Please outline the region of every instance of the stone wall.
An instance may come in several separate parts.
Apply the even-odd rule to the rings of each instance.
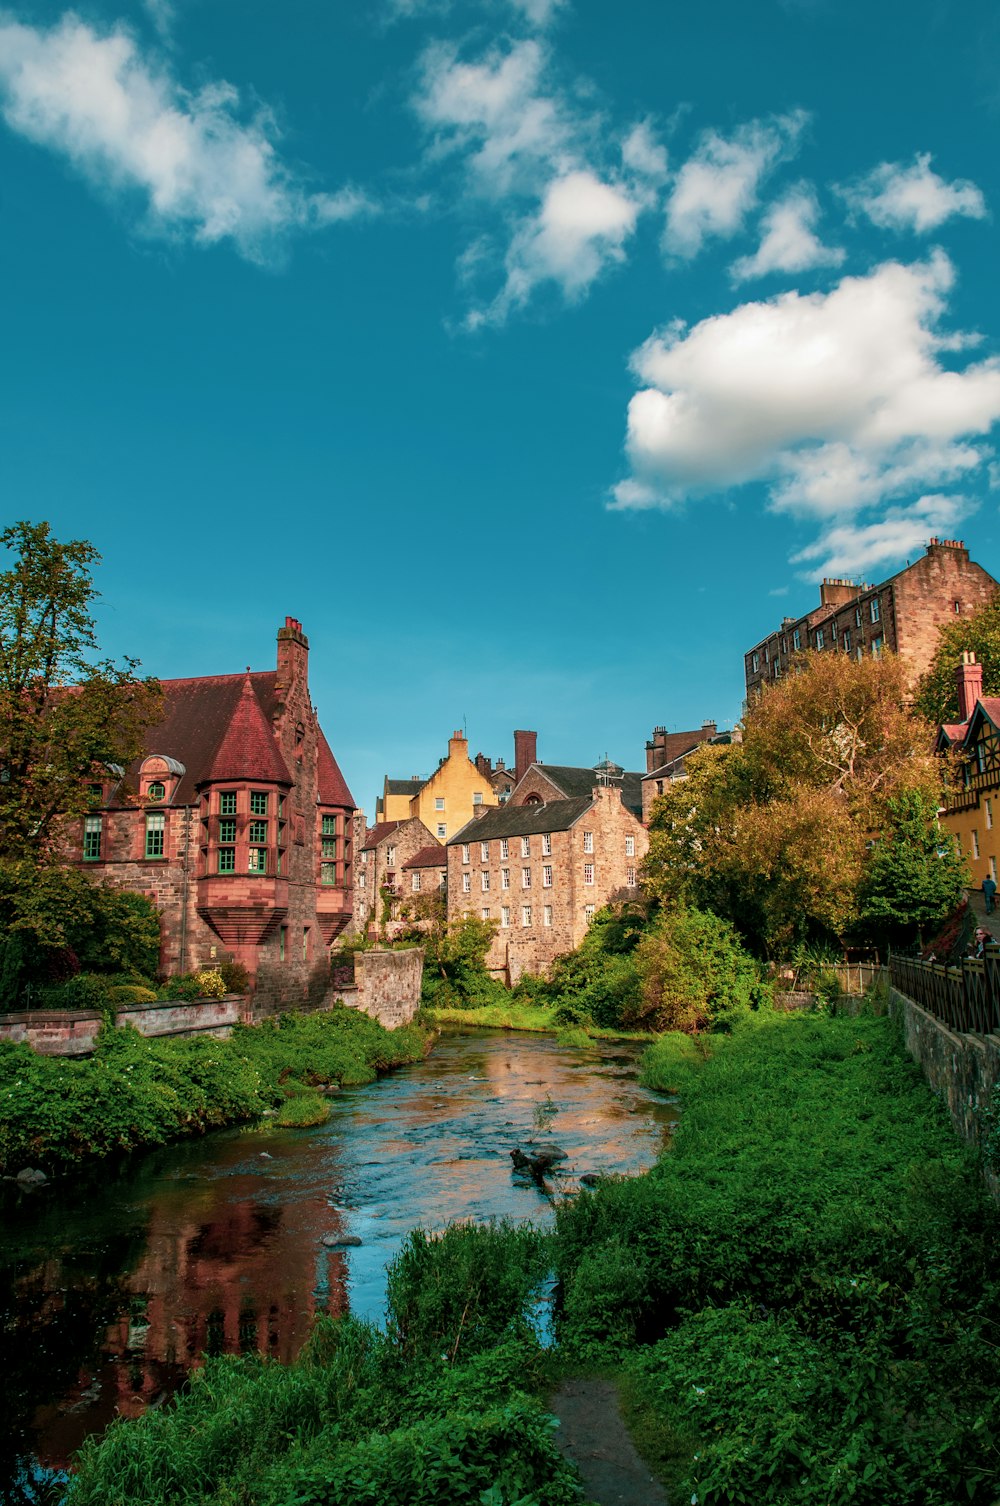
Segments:
[[[221,1000],[177,1001],[123,1007],[116,1012],[115,1022],[117,1026],[131,1025],[146,1037],[188,1036],[205,1033],[223,1037],[229,1034],[233,1026],[248,1018],[248,998],[240,995],[228,995]],[[42,1055],[82,1056],[93,1052],[103,1016],[95,1011],[38,1010],[0,1015],[0,1040],[27,1044]]]
[[[326,1008],[339,1000],[351,1007],[360,1009],[390,1029],[410,1023],[419,1009],[424,955],[420,948],[355,953],[355,987],[341,987],[329,992]]]
[[[895,989],[890,989],[890,1014],[900,1022],[908,1052],[918,1061],[931,1088],[942,1100],[960,1137],[973,1147],[979,1144],[979,1111],[987,1105],[1000,1080],[1000,1039],[992,1035],[983,1037],[954,1033],[921,1006]],[[1000,1190],[1000,1183],[991,1178],[994,1191]]]

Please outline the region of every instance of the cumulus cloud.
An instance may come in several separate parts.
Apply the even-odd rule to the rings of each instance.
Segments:
[[[818,580],[830,575],[852,577],[888,563],[920,554],[929,536],[950,535],[972,509],[969,498],[930,493],[907,507],[892,507],[880,521],[865,524],[847,523],[832,527],[813,543],[791,556],[792,563],[806,565],[809,577]]]
[[[465,322],[470,329],[501,321],[528,302],[534,290],[546,282],[556,285],[568,300],[578,299],[605,270],[624,259],[625,245],[666,171],[666,157],[647,121],[634,127],[620,144],[615,162],[601,139],[600,122],[593,112],[550,82],[551,58],[537,37],[495,45],[474,60],[463,60],[454,44],[438,43],[424,53],[415,108],[429,133],[431,158],[456,160],[469,194],[491,203],[500,212],[503,247],[480,232],[459,259],[461,277],[468,283],[492,269],[502,282],[498,293],[470,311]]]
[[[121,25],[103,34],[69,11],[49,30],[22,24],[0,11],[0,112],[8,126],[20,135],[67,158],[88,181],[106,194],[138,196],[145,206],[144,228],[150,234],[189,237],[204,245],[230,239],[242,256],[255,261],[269,260],[288,233],[356,215],[371,206],[362,194],[349,188],[334,194],[309,193],[277,156],[275,121],[265,110],[241,119],[238,92],[223,80],[187,91],[157,61],[143,55],[134,36]]]
[[[1000,416],[1000,362],[991,357],[956,369],[954,354],[972,341],[940,329],[955,274],[941,251],[913,266],[889,262],[860,277],[844,277],[828,294],[785,293],[767,301],[747,303],[688,328],[678,324],[654,335],[633,356],[632,365],[641,385],[629,404],[627,450],[633,473],[615,489],[612,505],[621,508],[668,506],[688,497],[759,480],[769,484],[771,506],[819,522],[828,541],[840,527],[875,550],[891,533],[870,533],[852,522],[858,513],[890,499],[968,480],[991,455],[983,440]],[[915,524],[923,514],[904,513]]]
[[[931,154],[918,154],[913,164],[883,163],[863,178],[839,190],[853,211],[865,214],[875,225],[882,228],[928,233],[956,215],[982,219],[987,213],[985,200],[981,190],[970,181],[958,180],[949,183],[931,169]]]
[[[516,10],[520,12],[528,22],[536,27],[541,28],[550,24],[558,12],[566,6],[568,0],[510,0]]]
[[[664,243],[667,252],[684,260],[695,257],[709,238],[728,238],[737,233],[757,203],[760,184],[779,162],[793,155],[808,116],[798,111],[766,121],[752,121],[739,128],[730,138],[713,130],[704,133],[691,157],[681,166],[668,199]]]
[[[799,272],[822,266],[836,266],[842,263],[847,253],[841,248],[824,245],[817,236],[814,228],[819,216],[819,207],[813,190],[807,185],[798,185],[772,206],[762,218],[760,244],[755,252],[736,261],[729,271],[733,281],[738,282],[778,272],[782,273]]]

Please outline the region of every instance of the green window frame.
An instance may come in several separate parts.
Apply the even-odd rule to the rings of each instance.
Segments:
[[[249,842],[254,845],[263,846],[267,844],[268,838],[268,822],[265,820],[254,820],[249,823]]]
[[[165,844],[165,815],[161,813],[153,813],[146,816],[145,851],[145,858],[159,858],[164,856]]]
[[[237,795],[236,791],[222,791],[219,797],[219,811],[220,815],[235,815],[237,811]]]
[[[337,836],[337,817],[334,815],[323,815],[321,821],[321,834],[324,836]]]
[[[219,823],[219,841],[220,845],[234,844],[236,840],[236,821],[231,819],[222,819]]]
[[[218,850],[218,858],[217,871],[220,873],[231,873],[235,872],[236,863],[235,862],[236,855],[234,847],[220,847]]]
[[[83,860],[88,861],[95,861],[101,859],[102,825],[102,817],[98,815],[84,817],[83,848]]]
[[[166,792],[165,785],[159,780],[153,782],[148,786],[147,795],[148,800],[152,802],[160,802],[165,798]]]
[[[336,859],[337,855],[337,845],[336,838],[323,838],[321,841],[321,856],[325,859]]]
[[[267,849],[263,847],[250,847],[248,855],[248,873],[262,874],[267,872]]]
[[[320,866],[321,884],[325,886],[335,886],[337,883],[336,863],[324,862]]]
[[[269,797],[267,792],[256,791],[252,791],[250,795],[250,811],[252,815],[265,816],[268,814],[268,803]]]

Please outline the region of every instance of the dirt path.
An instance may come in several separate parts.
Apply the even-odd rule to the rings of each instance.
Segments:
[[[610,1381],[595,1379],[568,1380],[550,1401],[550,1408],[561,1422],[555,1436],[559,1448],[580,1470],[588,1500],[599,1506],[668,1506],[667,1497],[638,1454],[622,1419],[616,1387]]]

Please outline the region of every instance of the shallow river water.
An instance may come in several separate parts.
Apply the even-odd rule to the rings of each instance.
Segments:
[[[329,1122],[309,1130],[238,1129],[154,1152],[123,1171],[104,1170],[4,1205],[0,1230],[0,1319],[3,1329],[0,1399],[0,1504],[22,1503],[28,1459],[58,1470],[88,1434],[102,1430],[117,1413],[134,1417],[172,1392],[203,1353],[258,1351],[291,1360],[303,1342],[315,1313],[347,1311],[378,1321],[383,1316],[386,1266],[413,1225],[436,1229],[455,1219],[502,1216],[548,1223],[553,1200],[531,1182],[513,1176],[510,1151],[515,1145],[556,1143],[569,1154],[554,1185],[555,1196],[572,1195],[586,1172],[635,1172],[651,1165],[675,1119],[674,1107],[637,1085],[635,1047],[609,1042],[578,1050],[537,1035],[466,1032],[442,1035],[429,1058],[368,1086],[332,1096]],[[358,1247],[331,1249],[323,1238],[359,1237]]]

